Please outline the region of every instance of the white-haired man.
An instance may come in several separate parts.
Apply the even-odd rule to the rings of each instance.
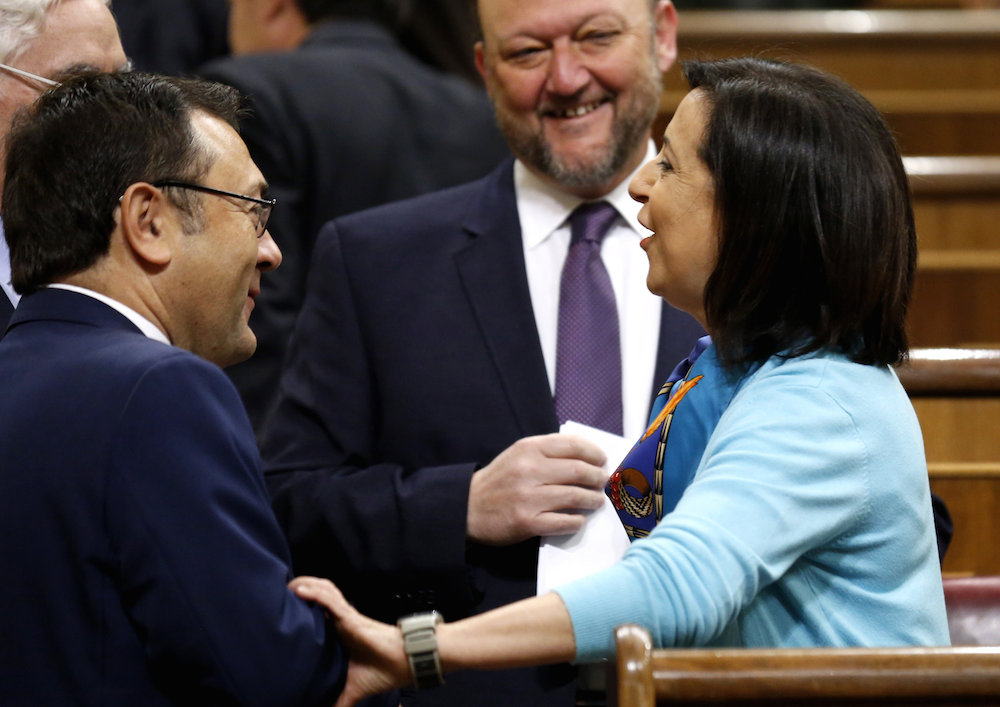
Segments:
[[[40,92],[50,86],[52,77],[74,67],[110,70],[122,67],[127,61],[108,0],[0,0],[0,159],[6,154],[6,139],[14,112],[34,101]],[[0,314],[0,336],[5,329],[19,297],[11,285],[9,254],[0,223]],[[4,183],[0,172],[0,189]]]

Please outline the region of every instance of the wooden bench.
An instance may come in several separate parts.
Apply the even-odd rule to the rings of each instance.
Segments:
[[[681,10],[678,32],[679,59],[759,55],[812,64],[844,78],[863,93],[879,108],[897,133],[905,154],[1000,154],[1000,72],[996,69],[1000,56],[1000,10],[717,10],[689,11]],[[687,88],[677,67],[665,76],[660,113],[654,134],[659,135]]]
[[[1000,703],[1000,647],[876,648],[754,649],[653,649],[648,631],[633,624],[619,627],[615,632],[616,660],[609,668],[608,705],[620,707],[653,707],[657,705],[987,705]]]
[[[912,349],[909,361],[896,370],[912,401],[922,428],[931,487],[947,504],[955,524],[955,534],[942,569],[952,575],[1000,575],[1000,349]]]

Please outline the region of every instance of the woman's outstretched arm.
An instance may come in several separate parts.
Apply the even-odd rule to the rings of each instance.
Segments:
[[[463,669],[499,669],[571,661],[575,656],[575,640],[570,616],[558,594],[550,593],[517,602],[479,615],[437,627],[437,637],[442,670],[448,672]],[[412,680],[399,628],[367,618],[353,608],[330,581],[300,576],[289,585],[300,597],[322,604],[335,619],[341,638],[350,651],[350,664],[345,689],[335,707],[350,707],[363,697],[410,684]]]

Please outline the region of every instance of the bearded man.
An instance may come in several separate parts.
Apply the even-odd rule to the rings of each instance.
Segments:
[[[334,220],[319,233],[305,303],[290,345],[277,406],[263,437],[263,450],[273,506],[289,540],[296,572],[330,577],[361,610],[387,620],[432,608],[455,620],[534,594],[539,537],[575,532],[603,497],[603,455],[595,446],[556,431],[568,418],[635,438],[644,431],[654,392],[702,334],[699,325],[645,290],[647,263],[638,243],[645,234],[626,188],[633,173],[656,153],[648,132],[659,102],[661,75],[676,59],[676,13],[669,0],[482,0],[479,4],[481,36],[474,55],[514,158],[476,182]],[[488,674],[455,674],[439,689],[404,693],[404,705],[573,705],[576,695],[575,671],[566,665]],[[589,255],[573,254],[578,243],[595,243]]]

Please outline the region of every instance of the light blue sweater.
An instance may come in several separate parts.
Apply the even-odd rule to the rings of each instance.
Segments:
[[[693,480],[678,504],[646,539],[636,541],[617,566],[557,589],[571,615],[580,663],[612,655],[613,628],[629,621],[648,627],[657,646],[850,646],[947,645],[949,640],[922,439],[914,410],[892,369],[855,364],[839,354],[824,353],[784,360],[776,357],[734,384],[734,395],[710,438]],[[711,346],[704,355],[710,375],[721,375]]]

